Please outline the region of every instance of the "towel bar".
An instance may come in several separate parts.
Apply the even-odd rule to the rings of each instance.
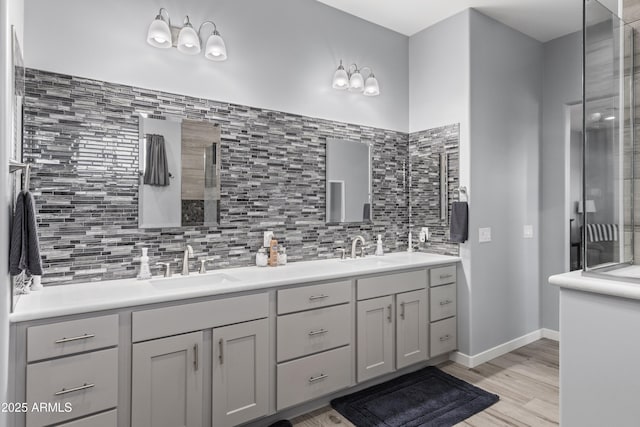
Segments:
[[[21,163],[10,159],[9,164],[10,173],[13,173],[19,170],[24,170],[25,174],[24,185],[24,190],[29,190],[30,186],[30,163]]]

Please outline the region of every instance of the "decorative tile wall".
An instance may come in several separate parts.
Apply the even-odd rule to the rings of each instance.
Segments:
[[[451,255],[458,255],[459,251],[458,244],[448,242],[449,236],[449,218],[451,202],[458,199],[459,175],[459,125],[455,124],[413,133],[409,135],[409,154],[411,174],[410,189],[411,216],[410,221],[413,226],[413,241],[418,243],[418,236],[421,227],[425,226],[429,228],[430,240],[418,246],[421,251]],[[446,221],[440,220],[440,157],[441,153],[446,153],[448,158],[448,174],[447,178],[449,207]]]
[[[147,246],[153,263],[171,261],[176,270],[186,244],[193,245],[197,258],[212,256],[214,268],[252,265],[264,231],[273,230],[279,242],[286,246],[289,261],[334,257],[335,248],[347,246],[354,235],[363,234],[373,251],[376,234],[382,234],[386,251],[406,250],[408,223],[407,187],[404,179],[409,155],[409,134],[225,103],[30,69],[27,73],[25,108],[25,160],[34,163],[31,184],[38,206],[41,249],[45,271],[44,284],[57,284],[134,277],[137,273],[140,249]],[[222,134],[220,224],[214,227],[197,227],[138,229],[138,117],[140,113],[220,122]],[[325,145],[328,137],[373,143],[373,224],[325,225]],[[435,152],[439,133],[411,140],[417,151],[427,146]],[[434,243],[428,249],[433,252],[457,253],[457,246]],[[434,228],[434,237],[444,235]],[[154,266],[151,271],[158,275],[159,269]]]

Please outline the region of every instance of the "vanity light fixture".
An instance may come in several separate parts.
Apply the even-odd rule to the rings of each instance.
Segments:
[[[337,90],[346,90],[357,93],[362,93],[366,96],[378,96],[380,93],[378,82],[371,68],[369,67],[363,67],[361,70],[355,63],[351,64],[346,71],[340,59],[340,64],[334,74],[332,87]],[[363,76],[363,72],[368,69],[368,74],[366,80]]]
[[[184,24],[181,28],[171,27],[169,14],[165,8],[161,8],[156,17],[149,27],[147,37],[147,42],[152,46],[163,49],[175,47],[182,53],[190,55],[198,55],[202,50],[202,43],[201,38],[202,30],[208,23],[214,27],[206,40],[205,49],[205,58],[214,61],[223,61],[227,59],[227,52],[225,43],[217,29],[216,24],[212,21],[206,21],[202,23],[197,32],[191,23],[189,16],[185,16]]]

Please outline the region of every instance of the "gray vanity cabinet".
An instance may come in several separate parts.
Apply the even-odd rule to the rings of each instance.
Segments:
[[[232,427],[262,416],[266,415],[268,411],[269,395],[269,359],[268,355],[269,347],[269,324],[267,319],[257,320],[213,329],[213,364],[212,377],[213,381],[212,390],[213,423],[215,427]]]
[[[427,320],[427,294],[425,290],[417,290],[396,295],[396,365],[398,369],[420,362],[426,361],[428,357],[427,352],[428,335]]]
[[[177,427],[202,427],[203,371],[201,364],[203,344],[203,332],[185,334],[133,344],[132,365],[132,427],[154,427],[158,426]]]
[[[393,296],[385,296],[357,302],[357,376],[358,383],[393,371],[393,307]]]

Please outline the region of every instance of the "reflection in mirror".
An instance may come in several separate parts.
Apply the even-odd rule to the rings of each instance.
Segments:
[[[371,144],[344,140],[327,139],[326,158],[326,223],[357,222],[372,222],[372,213],[371,209],[372,197],[371,174]]]
[[[220,179],[220,129],[218,125],[207,121],[185,120],[155,116],[141,116],[139,128],[140,189],[139,194],[139,227],[144,228],[151,228],[208,225],[217,225],[219,221]]]

